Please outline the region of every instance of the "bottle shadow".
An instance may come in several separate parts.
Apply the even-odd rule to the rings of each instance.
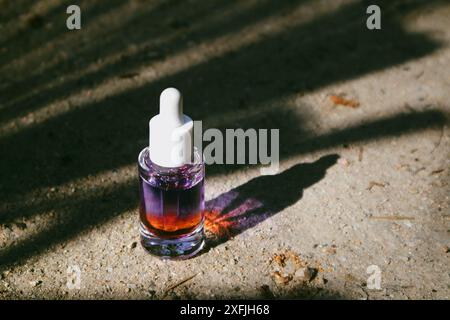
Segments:
[[[329,154],[314,162],[297,164],[279,174],[256,177],[246,183],[220,195],[205,204],[205,230],[207,235],[206,246],[206,251],[229,240],[281,211],[297,202],[302,198],[304,190],[324,178],[327,170],[336,163],[339,157],[337,154]]]

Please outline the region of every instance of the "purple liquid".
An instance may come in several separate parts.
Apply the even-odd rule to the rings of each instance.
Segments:
[[[144,227],[152,234],[157,237],[168,239],[182,237],[191,233],[197,229],[203,222],[204,216],[204,168],[203,163],[185,165],[179,168],[163,168],[156,165],[150,161],[148,149],[142,154],[139,160],[140,204],[140,219]]]

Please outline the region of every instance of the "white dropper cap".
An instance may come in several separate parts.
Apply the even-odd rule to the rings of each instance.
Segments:
[[[150,138],[149,136],[150,159],[153,163],[163,167],[174,168],[192,162],[193,146],[193,122],[191,118],[183,114],[183,103],[181,94],[176,88],[167,88],[160,94],[160,109],[159,114],[155,116],[150,120],[149,124]]]

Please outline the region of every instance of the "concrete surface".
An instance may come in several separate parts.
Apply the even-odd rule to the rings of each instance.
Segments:
[[[447,118],[450,107],[450,5],[445,1],[379,1],[382,8],[382,31],[368,31],[365,27],[365,1],[182,1],[80,1],[83,28],[78,32],[65,29],[67,1],[22,1],[1,2],[0,77],[0,298],[91,299],[267,298],[448,299],[450,295],[449,133]],[[238,194],[237,209],[250,198],[264,204],[264,215],[248,228],[237,228],[229,238],[227,221],[217,217],[225,212],[208,212],[209,245],[201,255],[187,261],[162,261],[145,253],[138,243],[138,203],[136,159],[147,140],[147,120],[156,112],[159,92],[171,84],[185,92],[185,108],[194,119],[203,119],[205,128],[280,128],[281,170],[280,175],[259,177],[259,166],[208,166],[206,192],[209,207]],[[356,108],[333,104],[336,95],[360,103]],[[370,273],[380,271],[381,289],[373,289],[368,267]],[[75,274],[80,271],[79,288]]]

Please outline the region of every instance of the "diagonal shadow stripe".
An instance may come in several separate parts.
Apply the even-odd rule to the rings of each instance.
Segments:
[[[133,207],[133,183],[125,183],[97,194],[78,196],[57,202],[45,201],[37,208],[25,208],[20,206],[22,191],[63,184],[84,176],[114,169],[133,162],[140,147],[135,142],[147,136],[147,117],[157,109],[149,107],[147,96],[158,96],[161,89],[174,83],[184,91],[191,93],[185,103],[192,107],[192,116],[200,120],[206,111],[219,117],[225,112],[241,111],[272,101],[276,101],[287,95],[314,90],[335,82],[352,79],[365,74],[424,56],[440,46],[423,35],[405,31],[394,15],[385,19],[385,32],[368,34],[361,28],[360,13],[363,6],[357,2],[306,24],[291,28],[280,34],[263,40],[138,89],[131,90],[104,100],[95,102],[83,109],[75,110],[0,140],[0,149],[5,151],[0,159],[1,176],[0,201],[19,204],[18,210],[0,214],[7,221],[41,212],[45,208],[56,208],[61,216],[59,222],[50,228],[19,243],[3,249],[0,254],[0,268],[23,262],[30,257],[39,254],[58,242],[73,238],[81,232],[95,227]],[[294,114],[285,114],[278,118],[271,113],[265,114],[264,124],[283,123],[289,125],[282,128],[282,145],[281,158],[331,147],[350,141],[365,141],[439,126],[445,122],[444,114],[437,110],[410,114],[401,114],[387,119],[369,120],[360,125],[301,141],[292,137],[301,137],[303,120]],[[235,167],[212,167],[209,174],[232,173]],[[254,127],[259,128],[263,122],[252,123],[252,119],[245,119]],[[282,148],[288,141],[292,151]],[[101,199],[115,199],[103,203]]]

